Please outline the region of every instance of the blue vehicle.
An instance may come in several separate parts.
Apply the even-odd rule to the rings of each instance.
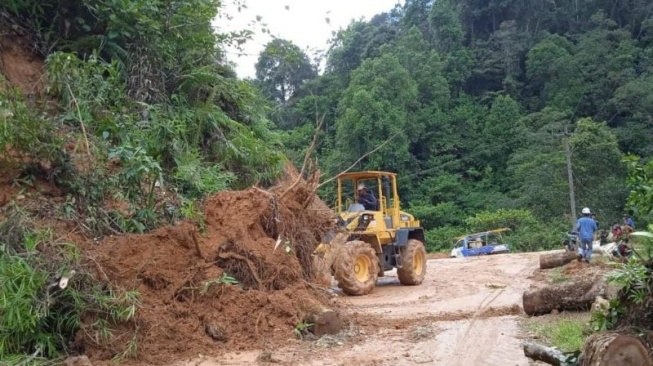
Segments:
[[[457,240],[451,252],[451,257],[461,258],[465,257],[485,255],[505,253],[510,251],[510,245],[504,242],[501,233],[508,231],[508,227],[499,229],[465,235],[457,238]]]

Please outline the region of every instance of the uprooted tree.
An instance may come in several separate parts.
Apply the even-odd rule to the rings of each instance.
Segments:
[[[248,319],[241,344],[255,344],[278,329],[291,330],[301,324],[313,325],[315,333],[336,332],[340,317],[329,308],[323,289],[312,282],[310,256],[323,229],[331,223],[314,192],[320,176],[315,170],[294,176],[291,183],[278,181],[285,161],[277,137],[267,121],[264,99],[250,83],[238,79],[224,58],[224,45],[246,41],[250,31],[218,34],[210,24],[223,9],[221,1],[117,1],[71,2],[19,0],[0,4],[0,183],[27,193],[0,196],[0,286],[3,296],[0,313],[0,359],[18,363],[40,361],[86,351],[100,359],[135,357],[167,357],[160,347],[147,341],[161,332],[178,341],[168,349],[193,353],[188,344],[210,350],[220,349],[213,342],[238,342],[225,319]],[[248,217],[246,201],[237,212],[247,217],[231,224],[245,225],[228,238],[211,243],[202,235],[228,225],[230,206],[219,216],[211,216],[210,204],[218,204],[215,193],[249,187],[257,183],[268,190],[251,189],[240,194],[259,203],[261,210]],[[55,282],[71,269],[78,271],[64,290]],[[247,304],[252,307],[235,306],[232,315],[224,304]],[[259,236],[244,244],[242,233]],[[161,318],[167,319],[165,328],[157,327]],[[41,196],[41,185],[49,190]],[[135,237],[122,234],[146,233]]]

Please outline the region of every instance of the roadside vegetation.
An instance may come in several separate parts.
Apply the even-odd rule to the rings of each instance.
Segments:
[[[570,221],[565,143],[568,143],[578,206],[592,207],[604,229],[625,210],[632,211],[639,227],[650,220],[653,209],[652,123],[653,103],[653,24],[650,2],[641,0],[623,7],[606,0],[580,0],[573,4],[507,1],[499,5],[468,0],[411,0],[368,21],[356,21],[334,34],[323,71],[299,48],[286,40],[273,40],[260,56],[255,80],[239,80],[225,56],[224,46],[248,41],[252,30],[229,33],[217,32],[210,22],[228,19],[219,0],[97,0],[80,2],[13,0],[0,4],[0,37],[44,59],[43,86],[34,96],[0,78],[0,172],[16,172],[17,178],[5,183],[21,192],[34,192],[43,181],[60,193],[61,200],[40,200],[38,194],[23,193],[23,204],[3,203],[0,214],[0,361],[48,364],[76,351],[71,341],[77,333],[103,343],[134,323],[139,304],[139,293],[116,290],[82,265],[81,249],[58,231],[63,223],[71,223],[92,242],[110,234],[141,233],[187,218],[202,224],[202,199],[215,192],[269,183],[280,173],[286,156],[299,163],[310,144],[317,119],[322,121],[316,151],[324,176],[333,176],[385,142],[389,142],[354,167],[399,172],[402,201],[426,228],[429,251],[449,250],[455,235],[507,226],[512,230],[508,240],[518,252],[556,248]],[[629,319],[623,309],[644,309],[650,296],[650,264],[634,261],[622,266],[616,279],[626,287],[625,295],[605,317],[594,319],[595,329],[611,329]],[[576,345],[584,328],[574,323],[561,323],[550,329],[534,328],[537,332],[550,333],[554,344]],[[120,339],[124,346],[117,360],[135,355],[138,347],[137,338]],[[326,202],[333,202],[333,186],[326,185],[320,193]],[[651,241],[643,236],[640,243],[650,259]]]
[[[592,331],[589,325],[590,317],[589,313],[567,313],[556,316],[535,317],[524,319],[521,324],[525,330],[529,332],[531,337],[536,339],[549,346],[555,347],[564,352],[572,352],[581,349],[585,339]]]
[[[627,260],[617,260],[600,256],[593,260],[592,268],[601,272],[601,276],[607,276],[607,283],[602,286],[611,289],[595,299],[590,312],[557,312],[538,317],[525,318],[521,322],[522,327],[529,337],[546,346],[553,346],[566,354],[568,365],[579,365],[581,350],[585,357],[592,357],[598,348],[603,352],[606,348],[600,348],[601,337],[613,337],[621,335],[628,335],[640,340],[645,347],[651,347],[642,335],[652,328],[651,306],[653,295],[651,284],[652,279],[653,225],[649,225],[647,229],[634,232],[628,237],[635,254]],[[627,202],[645,215],[650,215],[653,208],[653,197],[648,188],[653,177],[650,163],[644,163],[639,159],[630,157],[624,161],[628,163],[628,185],[631,190]],[[571,263],[571,272],[567,272],[564,266],[547,271],[548,281],[554,286],[558,284],[582,280],[586,273],[573,274],[575,263]]]
[[[96,268],[85,268],[80,248],[63,234],[70,230],[65,223],[92,241],[109,234],[140,233],[186,218],[201,222],[201,198],[218,191],[269,182],[280,172],[284,160],[278,135],[273,132],[262,96],[252,84],[239,79],[224,60],[223,45],[245,41],[250,32],[216,33],[210,22],[221,14],[221,2],[209,0],[177,1],[127,1],[107,0],[80,2],[17,0],[0,4],[0,36],[4,53],[22,49],[43,59],[42,87],[29,92],[0,78],[0,171],[16,178],[2,183],[20,192],[20,202],[5,203],[0,196],[0,364],[50,364],[75,351],[75,337],[85,337],[92,343],[121,342],[116,361],[137,354],[137,334],[125,340],[124,329],[135,329],[134,318],[139,305],[139,293],[114,289]],[[56,200],[37,194],[43,183],[55,190]],[[68,279],[62,288],[60,278]]]
[[[410,0],[368,20],[353,21],[347,28],[336,32],[324,57],[326,67],[319,69],[309,56],[289,41],[274,40],[260,56],[255,82],[266,95],[275,112],[271,117],[282,136],[285,150],[297,163],[302,159],[315,126],[316,114],[324,121],[317,150],[321,167],[328,177],[343,170],[363,154],[390,140],[371,156],[357,164],[355,169],[391,170],[399,173],[401,196],[407,210],[420,218],[428,233],[429,251],[450,250],[455,236],[471,231],[493,229],[503,225],[515,228],[510,241],[517,251],[556,247],[572,223],[565,146],[568,142],[577,208],[590,207],[605,230],[615,220],[621,222],[622,213],[631,211],[639,228],[648,220],[645,213],[626,203],[627,154],[647,159],[651,154],[651,73],[653,66],[653,26],[649,2],[639,0],[627,6],[616,6],[610,1],[581,0],[576,3],[557,3],[504,1],[499,4],[466,0]],[[322,192],[326,202],[333,202],[333,187],[324,186]]]

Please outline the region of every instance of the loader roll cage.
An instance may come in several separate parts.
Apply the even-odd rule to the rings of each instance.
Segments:
[[[368,183],[370,181],[374,181],[376,187],[371,187],[367,184],[367,188],[372,191],[379,201],[379,211],[392,218],[393,222],[400,222],[400,206],[395,173],[380,171],[367,171],[365,172],[360,172],[344,173],[337,176],[337,209],[338,215],[344,211],[351,211],[351,208],[358,202],[359,196],[356,189],[359,183]],[[353,182],[355,200],[352,205],[348,205],[348,200],[343,201],[343,184],[348,181]],[[353,207],[356,212],[361,208]],[[349,207],[344,208],[345,204]]]

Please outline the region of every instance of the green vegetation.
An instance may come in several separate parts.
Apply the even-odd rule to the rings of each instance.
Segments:
[[[57,219],[73,221],[90,237],[97,238],[109,233],[143,232],[185,217],[203,224],[200,207],[203,196],[224,190],[271,182],[281,170],[284,159],[278,134],[273,132],[264,98],[252,83],[238,79],[224,57],[223,45],[243,43],[251,32],[217,33],[211,23],[223,9],[221,0],[168,1],[138,1],[104,0],[77,2],[14,0],[0,4],[0,34],[17,39],[45,60],[44,98],[32,98],[0,78],[0,170],[20,173],[13,183],[26,190],[34,188],[36,183],[46,181],[62,193],[64,202],[53,204],[51,210],[27,209],[14,205],[2,206],[0,228],[0,363],[45,364],[75,352],[74,338],[86,336],[85,345],[110,348],[116,360],[134,356],[138,350],[138,329],[134,322],[139,306],[139,293],[120,291],[83,269],[77,246],[62,242],[47,226]],[[66,288],[59,288],[56,279],[74,272]],[[215,283],[234,284],[234,279],[226,275]],[[134,336],[125,340],[124,331]]]
[[[591,323],[595,331],[611,330],[621,325],[628,324],[636,324],[646,327],[653,324],[653,317],[650,316],[649,303],[653,293],[650,286],[651,280],[651,268],[650,259],[646,259],[637,257],[633,257],[629,262],[620,264],[608,279],[612,283],[621,289],[621,294],[619,298],[611,299],[606,308],[592,312],[592,316]],[[647,240],[646,250],[651,251],[651,243]]]
[[[113,330],[118,325],[126,325],[133,321],[139,304],[137,292],[121,292],[107,289],[94,281],[90,275],[83,273],[77,274],[71,270],[79,267],[80,253],[75,245],[57,241],[50,230],[36,230],[26,214],[17,207],[0,225],[0,322],[0,360],[10,360],[14,362],[40,362],[66,355],[72,346],[69,342],[81,328],[85,334],[97,334],[97,338],[88,336],[97,343],[110,342]],[[121,346],[125,350],[116,357],[133,356],[134,338]],[[94,316],[95,323],[85,323],[85,316]],[[68,278],[67,286],[62,286],[60,278]]]
[[[525,329],[544,341],[544,343],[557,348],[564,352],[572,352],[582,348],[585,338],[590,334],[591,330],[588,325],[589,315],[585,314],[574,314],[572,315],[564,315],[554,319],[550,318],[546,319],[534,318],[524,320],[524,325]]]
[[[316,63],[289,41],[274,39],[260,56],[255,81],[239,80],[225,58],[224,45],[245,43],[252,32],[219,33],[210,23],[224,11],[220,0],[94,0],[79,2],[12,0],[2,3],[0,31],[17,31],[30,37],[26,43],[46,61],[46,100],[33,101],[0,79],[0,150],[0,167],[21,171],[17,184],[26,187],[38,180],[48,181],[63,193],[65,202],[43,216],[74,221],[93,237],[148,230],[185,217],[203,225],[200,202],[208,194],[272,181],[280,171],[286,155],[296,162],[302,161],[318,119],[322,121],[316,153],[325,176],[336,175],[366,153],[390,141],[353,168],[399,172],[402,201],[424,223],[429,251],[449,249],[455,235],[507,226],[514,250],[538,250],[557,246],[570,221],[565,145],[569,147],[578,207],[590,206],[604,226],[631,209],[639,227],[650,219],[653,208],[653,141],[653,14],[649,0],[636,0],[625,5],[606,0],[579,0],[574,2],[446,0],[411,0],[367,21],[356,21],[333,35],[324,73],[318,73]],[[88,273],[75,273],[69,286],[50,294],[48,284],[80,265],[76,248],[56,240],[48,228],[36,228],[17,206],[4,208],[0,242],[0,359],[35,361],[67,354],[70,339],[81,329],[97,335],[96,342],[111,342],[114,327],[130,326],[138,307],[138,294],[98,286]],[[651,276],[634,262],[624,265],[617,278],[625,287],[631,305],[650,295],[642,286]],[[553,343],[570,350],[582,339],[579,325],[565,323],[547,330]],[[607,330],[622,320],[621,303],[614,304],[612,316],[598,326]],[[117,358],[133,356],[138,347],[134,337],[125,344]],[[320,192],[327,202],[333,202],[334,187],[325,185]],[[199,290],[208,292],[213,284],[236,284],[226,275]],[[84,324],[83,315],[92,314],[93,324]],[[126,203],[123,209],[114,208],[110,202]]]
[[[454,236],[480,227],[469,221],[478,215],[502,215],[502,210],[528,212],[532,218],[517,225],[510,240],[519,251],[554,247],[571,222],[565,143],[569,144],[578,211],[588,205],[597,215],[604,229],[614,220],[620,220],[622,211],[633,209],[636,223],[648,221],[647,212],[637,211],[634,202],[626,202],[628,161],[623,158],[630,153],[647,161],[652,152],[650,115],[652,111],[653,20],[648,1],[636,1],[625,7],[606,0],[582,0],[572,3],[521,2],[513,0],[496,3],[471,0],[410,0],[367,21],[355,21],[335,34],[325,57],[326,68],[321,75],[302,74],[278,90],[294,90],[285,99],[269,98],[275,113],[271,116],[281,133],[287,154],[298,163],[302,160],[317,117],[325,117],[316,154],[327,177],[336,174],[385,141],[391,141],[358,164],[354,169],[378,169],[399,172],[401,195],[408,210],[424,221],[430,251],[450,248]],[[282,50],[292,50],[295,69],[307,70],[306,59],[288,42],[274,41],[261,53],[256,82],[266,91],[270,84],[261,75],[279,75],[268,61]],[[333,188],[326,186],[321,192],[328,202],[333,202]],[[484,230],[502,222],[498,220],[481,226]],[[298,91],[295,80],[305,80]]]
[[[570,279],[568,276],[563,273],[563,269],[559,267],[554,269],[551,272],[551,281],[553,284],[557,284],[569,281]]]
[[[634,326],[649,328],[653,325],[653,316],[651,316],[650,306],[653,293],[651,284],[653,263],[651,260],[653,251],[653,225],[648,225],[648,231],[639,231],[632,234],[630,242],[636,254],[627,262],[618,264],[617,269],[610,274],[608,280],[620,289],[619,297],[610,300],[608,304],[592,312],[591,317],[591,324],[595,332],[615,329],[621,327]],[[624,159],[627,165],[629,173],[627,182],[631,190],[627,201],[645,217],[650,218],[653,211],[653,202],[650,185],[653,166],[650,161],[644,162],[634,156],[629,156]]]
[[[309,334],[309,330],[314,324],[310,323],[305,320],[301,320],[303,321],[298,322],[295,327],[293,331],[293,332],[297,338],[301,340]]]
[[[38,48],[46,59],[47,93],[58,101],[58,110],[48,115],[41,115],[26,107],[19,94],[10,89],[1,99],[0,109],[5,133],[0,138],[0,147],[8,146],[39,159],[50,158],[46,174],[67,190],[70,204],[69,216],[83,217],[88,229],[97,234],[109,232],[142,232],[176,219],[181,215],[178,201],[193,200],[224,189],[244,187],[257,182],[265,183],[276,176],[283,160],[278,139],[271,130],[262,96],[252,84],[238,79],[223,59],[222,44],[245,41],[249,33],[215,34],[210,22],[219,14],[220,2],[204,0],[184,1],[132,1],[105,0],[59,6],[57,1],[35,1],[22,0],[0,7],[0,11],[9,12],[19,26],[30,23],[29,33],[34,34]],[[130,206],[126,215],[106,210],[103,204],[108,197],[129,202]],[[64,138],[54,130],[72,132],[76,153],[63,150]],[[162,190],[172,193],[163,198]]]

